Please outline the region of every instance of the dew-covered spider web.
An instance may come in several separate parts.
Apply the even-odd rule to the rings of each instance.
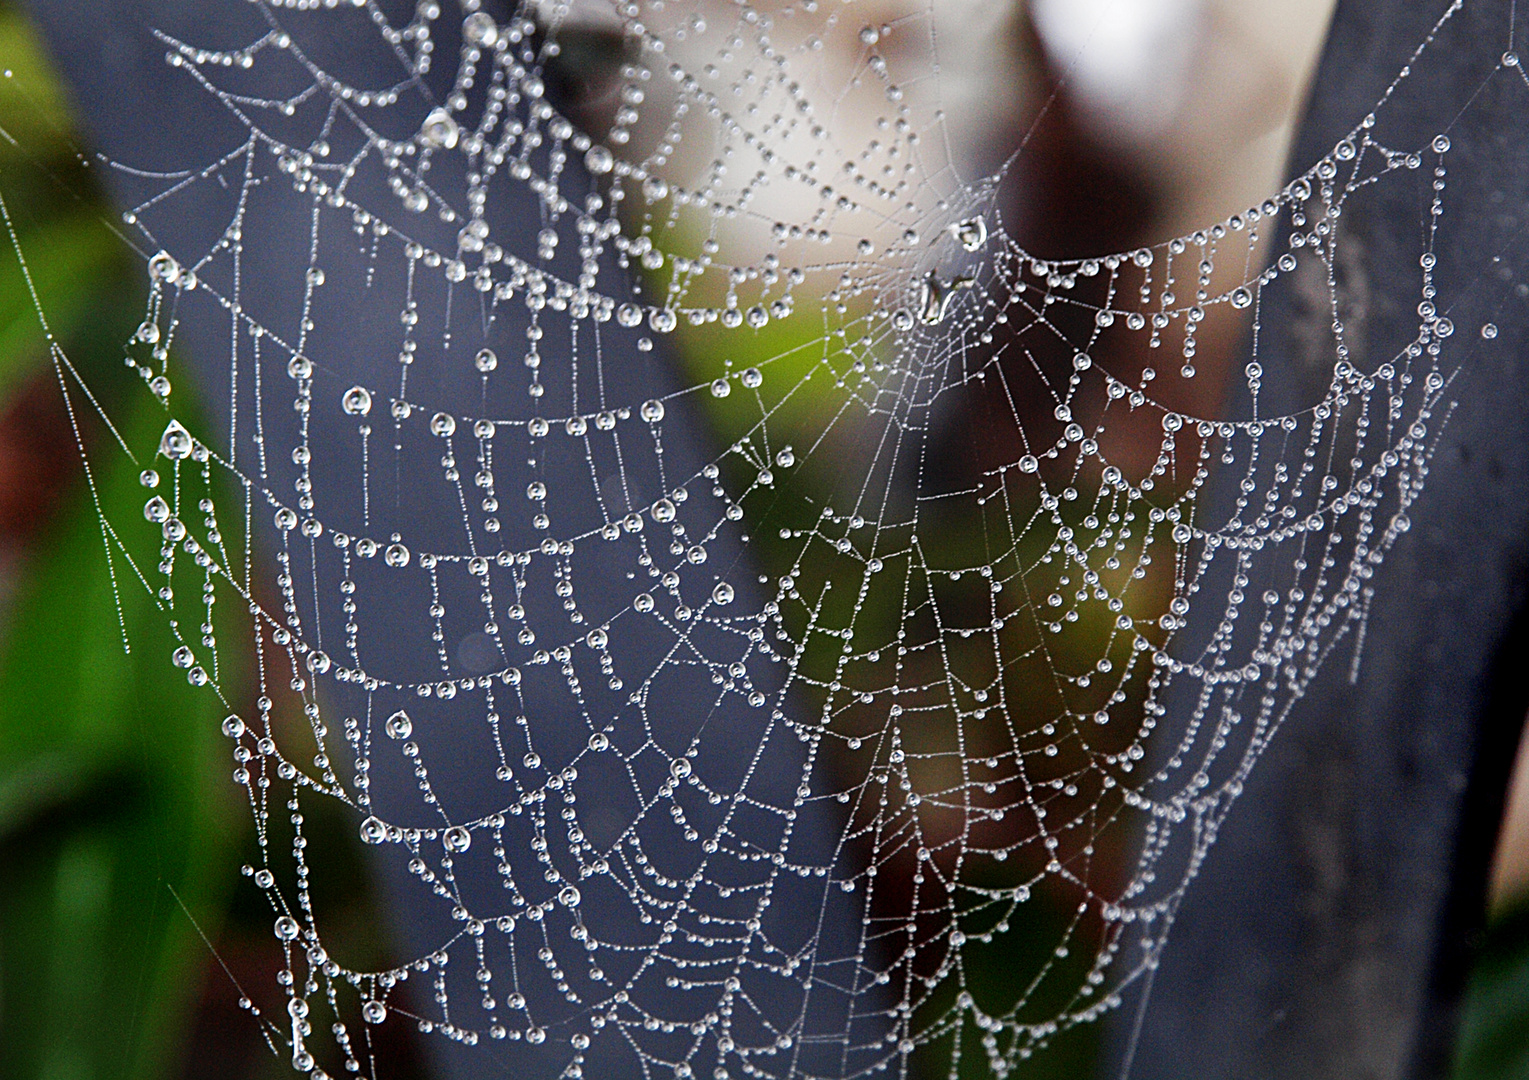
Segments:
[[[1344,139],[1263,203],[1167,243],[1084,259],[1044,259],[1021,248],[1005,209],[1024,143],[991,176],[968,175],[973,130],[958,5],[832,2],[493,6],[485,0],[205,0],[230,10],[158,28],[165,93],[184,103],[158,144],[107,161],[150,283],[147,311],[124,356],[166,412],[155,444],[93,443],[88,461],[130,451],[143,466],[143,516],[102,521],[118,588],[152,590],[181,645],[166,659],[225,702],[234,782],[247,797],[262,856],[244,870],[271,903],[285,1013],[248,1006],[298,1071],[385,1074],[370,1046],[377,1024],[413,1025],[468,1075],[631,1077],[1007,1076],[1070,1029],[1103,1021],[1157,966],[1181,901],[1264,750],[1324,665],[1358,665],[1374,571],[1407,532],[1466,347],[1495,327],[1452,327],[1431,254],[1448,220],[1449,137],[1395,145],[1386,121],[1429,63],[1428,44]],[[1350,356],[1339,280],[1345,209],[1397,183],[1417,189],[1415,335],[1384,355]],[[303,822],[319,806],[340,807],[365,845],[401,952],[396,967],[359,971],[328,944]],[[1266,293],[1295,286],[1321,298],[1326,392],[1289,410],[1259,406],[1288,363],[1258,345]],[[1196,371],[1202,324],[1233,312],[1252,324],[1250,352]],[[134,562],[121,538],[148,530],[163,538],[159,567]],[[185,412],[177,356],[212,413]],[[65,382],[76,413],[96,410],[83,384]],[[1511,53],[1493,77],[1522,81]]]

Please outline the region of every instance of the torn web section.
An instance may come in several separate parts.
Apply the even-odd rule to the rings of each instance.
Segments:
[[[153,294],[140,344],[184,351],[231,435],[173,429],[162,446],[173,461],[202,441],[247,491],[254,547],[275,551],[278,567],[234,582],[253,601],[264,679],[303,695],[310,735],[275,737],[261,709],[229,729],[260,749],[251,790],[259,827],[317,797],[347,803],[384,879],[413,966],[386,972],[352,972],[323,950],[323,916],[261,875],[294,958],[292,1056],[303,1068],[305,999],[350,982],[370,1023],[403,1009],[455,1046],[502,1039],[535,1071],[752,1055],[765,1071],[857,1071],[848,1058],[884,1056],[886,1014],[865,991],[859,895],[841,886],[834,815],[798,794],[812,761],[784,713],[783,674],[758,649],[763,604],[747,572],[741,532],[660,356],[613,313],[623,277],[603,243],[612,220],[598,188],[562,149],[576,138],[546,102],[533,68],[508,64],[497,123],[542,132],[521,160],[525,176],[471,180],[468,119],[489,114],[472,85],[444,121],[372,11],[273,16],[241,5],[228,19],[130,7],[85,21],[102,27],[155,26],[139,43],[143,66],[76,72],[120,196],[152,251]],[[169,113],[181,124],[165,161],[152,117]],[[183,155],[198,130],[230,136]],[[465,1076],[484,1059],[447,1052]],[[450,19],[435,38],[442,53],[456,43]]]

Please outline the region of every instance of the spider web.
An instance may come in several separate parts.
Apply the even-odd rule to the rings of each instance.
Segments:
[[[170,660],[225,702],[234,781],[247,793],[263,860],[244,869],[270,900],[288,1015],[264,1020],[301,1072],[334,1051],[347,1070],[371,1076],[370,1027],[408,1021],[456,1056],[522,1075],[781,1077],[1008,1074],[1067,1030],[1103,1019],[1157,966],[1179,905],[1262,752],[1326,663],[1358,664],[1374,571],[1407,530],[1445,416],[1457,340],[1432,277],[1450,143],[1391,146],[1381,133],[1405,74],[1333,150],[1262,204],[1169,243],[1087,259],[1040,259],[1013,240],[1002,197],[1023,150],[990,177],[962,179],[973,136],[946,114],[950,17],[924,6],[862,18],[857,4],[572,7],[258,1],[238,6],[213,43],[161,31],[167,78],[195,87],[206,116],[166,152],[111,163],[147,258],[151,294],[126,359],[170,415],[144,475],[144,521],[102,520],[120,587],[153,589],[181,644]],[[1416,335],[1384,357],[1351,358],[1338,282],[1342,212],[1371,189],[1431,174],[1420,230]],[[360,971],[330,952],[311,890],[304,808],[338,803],[368,846],[412,956],[394,968]],[[1282,366],[1257,344],[1265,293],[1292,281],[1319,292],[1332,312],[1326,393],[1293,412],[1260,410],[1260,389]],[[1195,370],[1200,328],[1223,307],[1252,317],[1253,347],[1241,371]],[[168,363],[181,342],[221,411],[211,423],[178,411]],[[135,565],[117,536],[148,528],[164,538],[159,568]],[[565,86],[593,41],[607,43],[610,68]],[[246,707],[236,672],[253,649],[260,698]],[[215,632],[214,607],[248,614],[235,641]]]

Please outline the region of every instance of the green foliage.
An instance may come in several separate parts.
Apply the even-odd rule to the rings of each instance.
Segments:
[[[222,710],[211,692],[193,688],[166,659],[174,644],[152,598],[116,557],[117,587],[112,583],[97,517],[87,500],[77,499],[32,568],[10,621],[0,673],[0,852],[8,870],[0,887],[0,981],[0,1075],[16,1078],[129,1080],[162,1075],[184,1023],[185,1007],[205,948],[180,904],[207,921],[228,879],[228,801],[212,756]],[[134,464],[123,454],[99,480],[103,508],[123,521],[143,498]],[[140,445],[160,418],[145,408],[129,425]],[[129,546],[140,564],[157,556],[145,529]],[[133,648],[125,651],[114,595],[119,595]]]
[[[1488,933],[1472,977],[1463,1011],[1454,1080],[1521,1080],[1529,1076],[1529,903],[1522,901],[1495,921]]]
[[[0,188],[10,229],[0,233],[0,415],[39,380],[67,386],[93,454],[94,494],[76,465],[64,493],[38,491],[38,520],[6,539],[14,565],[3,570],[11,591],[0,633],[0,897],[0,1075],[13,1080],[144,1080],[174,1071],[207,950],[187,912],[213,930],[232,871],[230,788],[214,754],[223,708],[210,690],[193,688],[167,660],[174,644],[159,603],[104,531],[93,500],[115,521],[142,522],[141,467],[117,447],[65,367],[52,362],[56,345],[88,382],[130,445],[152,454],[165,411],[139,388],[129,399],[120,348],[142,311],[141,288],[125,247],[106,225],[112,213],[93,188],[67,133],[64,99],[31,32],[17,12],[0,10]],[[121,540],[140,568],[158,563],[158,531],[146,524]],[[183,594],[197,596],[200,582],[187,574]]]

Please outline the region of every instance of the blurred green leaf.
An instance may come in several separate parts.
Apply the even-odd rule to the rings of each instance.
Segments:
[[[193,688],[167,659],[174,646],[164,615],[118,551],[114,552],[115,588],[108,567],[100,522],[82,485],[49,544],[41,545],[12,613],[0,667],[0,892],[0,1075],[13,1080],[143,1080],[164,1074],[177,1046],[206,949],[179,903],[212,924],[231,872],[229,801],[214,752],[223,708],[209,690]],[[97,478],[103,509],[116,522],[142,521],[139,466],[114,447],[99,455]],[[123,428],[130,445],[153,447],[164,421],[163,410],[146,398]],[[121,538],[142,568],[158,562],[158,531],[145,523]],[[181,591],[194,597],[201,581],[180,562]],[[119,597],[132,648],[125,652],[115,596]]]
[[[0,161],[17,153],[36,158],[74,152],[69,139],[70,115],[62,88],[53,71],[41,42],[30,22],[18,11],[0,6],[0,131]]]
[[[1529,903],[1521,902],[1492,924],[1475,967],[1463,1009],[1454,1080],[1522,1080],[1529,1077]]]
[[[0,247],[0,401],[5,400],[18,379],[47,357],[48,340],[33,300],[33,288],[43,301],[43,314],[55,339],[67,342],[91,315],[104,287],[116,277],[122,264],[122,246],[95,214],[85,211],[50,220],[30,230],[19,242],[31,283],[7,237]]]

